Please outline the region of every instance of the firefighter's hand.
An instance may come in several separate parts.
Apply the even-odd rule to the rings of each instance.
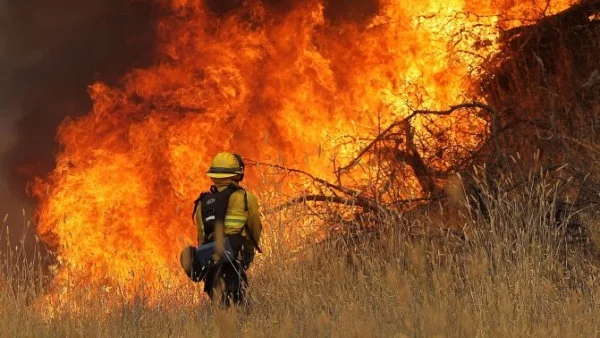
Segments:
[[[248,246],[244,246],[244,261],[243,266],[245,270],[249,268],[250,264],[253,262],[255,254],[255,251],[253,247]]]

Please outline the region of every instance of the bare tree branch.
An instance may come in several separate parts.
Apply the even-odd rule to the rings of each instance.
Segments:
[[[350,197],[350,200],[354,201],[353,205],[359,206],[374,212],[381,212],[399,217],[401,216],[395,211],[389,209],[373,200],[372,199],[362,195],[362,192],[353,190],[339,185],[333,184],[304,171],[297,169],[285,167],[280,165],[263,163],[252,160],[248,160],[248,163],[260,166],[265,166],[299,174],[309,177],[314,181],[327,187],[332,190],[340,192]],[[333,196],[330,197],[332,202],[343,201],[349,200],[341,197]],[[321,195],[312,195],[314,197]],[[300,197],[296,199],[301,199],[304,197]]]
[[[418,115],[429,115],[446,116],[451,114],[457,110],[471,108],[478,108],[487,111],[492,116],[491,127],[490,131],[494,149],[497,154],[500,148],[497,138],[499,123],[499,117],[496,111],[491,107],[489,105],[477,102],[472,103],[466,103],[452,106],[447,110],[440,111],[422,110],[416,110],[403,119],[395,122],[391,124],[385,129],[369,144],[346,166],[339,168],[339,172],[347,171],[358,164],[361,158],[370,151],[376,144],[384,139],[390,132],[393,129],[400,126],[405,125]]]

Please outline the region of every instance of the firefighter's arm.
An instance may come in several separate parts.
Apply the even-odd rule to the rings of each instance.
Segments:
[[[257,244],[260,245],[260,238],[262,230],[262,224],[260,218],[259,206],[257,197],[253,193],[248,193],[248,215],[247,224],[248,228]],[[253,242],[251,246],[254,246]]]

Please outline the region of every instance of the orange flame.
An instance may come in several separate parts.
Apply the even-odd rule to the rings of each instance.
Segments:
[[[95,105],[86,117],[64,121],[58,132],[61,148],[55,169],[48,178],[36,181],[35,193],[39,200],[39,235],[55,248],[59,261],[54,284],[58,289],[87,284],[126,285],[132,281],[180,285],[186,282],[177,268],[177,256],[183,244],[195,242],[195,229],[190,220],[191,202],[208,182],[204,173],[213,155],[219,150],[234,150],[250,158],[284,163],[326,178],[330,176],[329,160],[335,153],[337,160],[350,160],[363,145],[359,137],[406,114],[412,109],[439,109],[474,98],[474,81],[481,72],[481,65],[496,53],[499,29],[519,25],[566,8],[570,1],[462,0],[444,1],[381,1],[376,15],[358,20],[327,18],[324,2],[318,0],[298,2],[289,10],[274,9],[258,0],[250,1],[222,16],[216,16],[195,0],[170,0],[165,11],[171,13],[156,24],[160,34],[157,63],[149,68],[131,70],[117,87],[94,83],[89,91]],[[255,186],[259,175],[251,171],[248,183]],[[340,146],[340,140],[349,137],[357,141]]]

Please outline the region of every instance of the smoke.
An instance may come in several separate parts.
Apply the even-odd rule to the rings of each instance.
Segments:
[[[9,214],[8,224],[23,224],[22,208],[31,216],[35,203],[26,194],[27,183],[50,172],[54,165],[54,156],[59,151],[55,138],[57,127],[67,117],[76,117],[87,112],[92,107],[87,92],[88,85],[99,80],[114,84],[127,69],[143,67],[152,61],[153,49],[156,38],[154,29],[159,9],[155,2],[147,1],[107,0],[59,0],[55,1],[37,0],[0,0],[0,158],[2,166],[0,177],[0,219]]]
[[[361,23],[366,21],[378,13],[381,7],[380,0],[347,0],[343,1],[337,0],[322,0],[324,8],[324,15],[330,22],[335,24],[345,22]],[[218,16],[224,15],[240,7],[244,4],[245,0],[204,0],[205,7]],[[292,10],[296,4],[303,2],[299,0],[260,0],[264,5],[274,13],[281,12],[286,12]]]
[[[347,0],[343,1],[335,0],[326,0],[325,2],[324,13],[325,17],[333,23],[348,21],[361,23],[366,21],[378,13],[380,9],[380,5],[379,0]]]

